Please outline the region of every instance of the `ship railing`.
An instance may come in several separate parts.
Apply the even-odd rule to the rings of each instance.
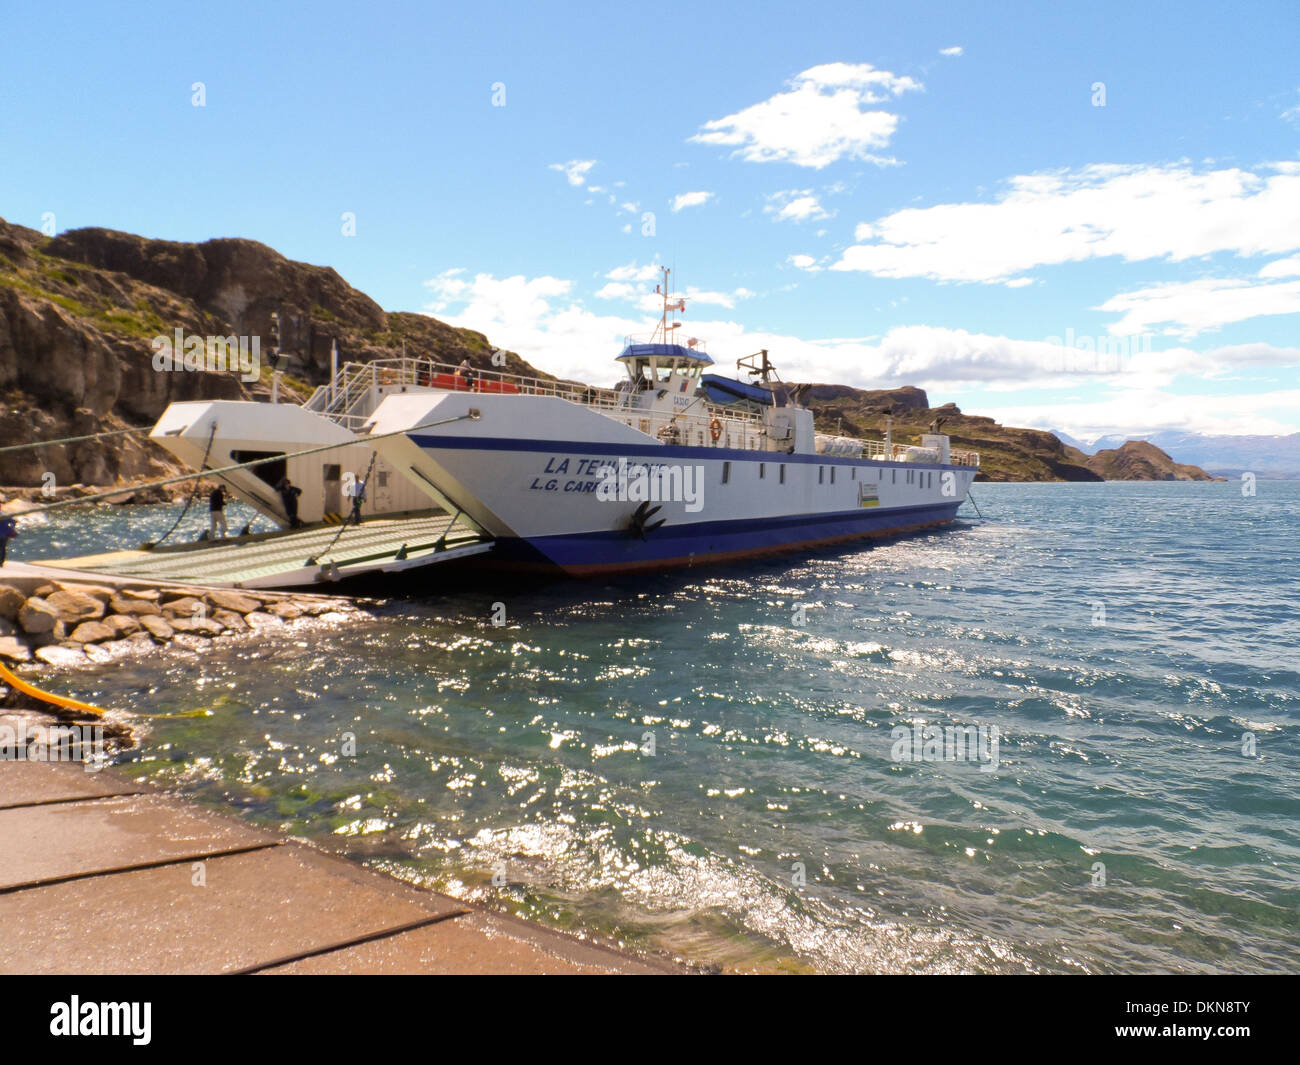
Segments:
[[[786,450],[789,445],[771,440],[762,414],[705,403],[699,413],[676,413],[633,406],[637,391],[626,386],[615,389],[592,387],[575,382],[541,378],[477,368],[465,375],[458,366],[422,358],[405,357],[364,362],[347,362],[333,382],[317,388],[304,406],[352,430],[359,429],[371,415],[381,388],[406,387],[437,387],[469,392],[506,392],[535,396],[552,396],[591,408],[666,443],[675,439],[683,445],[748,450]],[[904,463],[908,445],[873,440],[860,440],[863,458]],[[952,450],[952,464],[979,467],[979,456],[977,452]],[[719,435],[714,438],[715,420]]]
[[[819,433],[816,437],[819,453],[832,457],[859,457],[867,460],[904,463],[914,461],[909,453],[918,446],[883,441],[835,436]],[[949,460],[950,465],[978,467],[980,463],[979,453],[973,451],[950,449]],[[923,448],[926,458],[917,457],[915,461],[933,461],[934,449]]]
[[[599,412],[666,445],[709,448],[713,447],[740,450],[788,450],[788,445],[780,445],[769,437],[766,424],[759,415],[733,411],[706,404],[699,413],[674,413],[670,411],[621,406],[614,409],[604,409]]]
[[[349,362],[342,367],[333,383],[318,387],[304,406],[332,418],[355,412],[355,408],[382,388],[403,387],[428,387],[470,392],[503,392],[536,396],[552,396],[590,405],[618,406],[620,396],[614,390],[592,387],[576,382],[539,378],[493,370],[475,368],[466,372],[454,365],[427,359],[404,357],[363,363]]]

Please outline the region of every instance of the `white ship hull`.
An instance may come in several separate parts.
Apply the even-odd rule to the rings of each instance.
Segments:
[[[392,396],[380,405],[368,426],[375,435],[456,417],[461,420],[375,442],[375,447],[393,466],[432,486],[496,540],[491,560],[495,565],[554,568],[573,575],[666,568],[769,554],[938,526],[953,520],[976,471],[970,466],[789,453],[751,447],[668,445],[603,413],[551,396],[436,394]],[[650,481],[637,471],[664,468],[680,470],[680,485],[690,480],[698,489],[695,498],[649,499],[658,527],[641,533],[635,520]],[[601,498],[605,467],[627,470],[621,498]]]

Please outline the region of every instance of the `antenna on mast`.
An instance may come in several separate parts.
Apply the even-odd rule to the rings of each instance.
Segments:
[[[655,336],[660,336],[663,343],[670,343],[669,334],[674,330],[680,327],[680,322],[670,321],[670,315],[685,312],[685,298],[679,297],[670,300],[669,279],[672,269],[661,265],[662,283],[656,286],[656,293],[662,294],[663,306],[661,320],[655,332]]]

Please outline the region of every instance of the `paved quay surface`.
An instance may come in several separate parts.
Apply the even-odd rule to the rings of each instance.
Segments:
[[[0,973],[35,974],[233,973],[520,974],[671,973],[672,967],[648,962],[410,885],[105,770],[91,773],[78,764],[0,760],[0,961]]]

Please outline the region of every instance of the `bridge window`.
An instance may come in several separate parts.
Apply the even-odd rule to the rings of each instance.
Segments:
[[[759,478],[764,480],[765,476],[765,463],[760,463],[759,468]]]
[[[835,477],[836,471],[834,465],[830,469],[830,483],[833,485],[835,482]]]
[[[819,466],[819,484],[824,483],[825,466]]]
[[[786,481],[786,464],[780,464],[779,469],[779,483],[783,485]]]
[[[725,484],[729,483],[731,467],[730,461],[724,461],[722,471],[722,483]]]

